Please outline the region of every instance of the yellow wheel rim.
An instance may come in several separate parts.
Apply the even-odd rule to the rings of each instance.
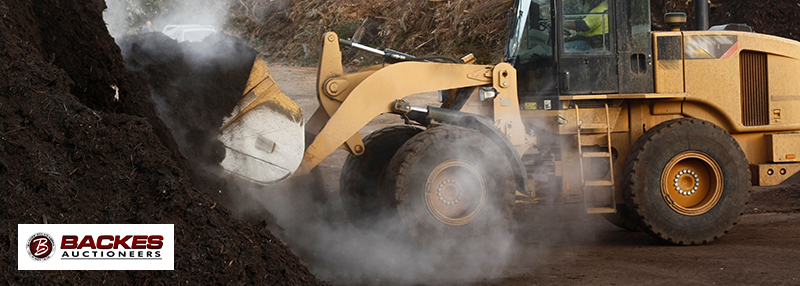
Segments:
[[[424,196],[429,211],[436,219],[448,225],[459,226],[467,224],[479,216],[487,200],[487,192],[484,178],[481,172],[472,165],[462,161],[450,160],[440,164],[431,172],[426,181]]]
[[[709,211],[718,203],[723,191],[723,181],[721,168],[714,159],[703,153],[695,151],[687,151],[676,156],[669,161],[661,175],[662,189],[662,194],[665,200],[672,209],[681,214],[689,216],[701,215]]]

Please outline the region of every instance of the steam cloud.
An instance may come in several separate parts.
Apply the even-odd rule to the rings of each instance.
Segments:
[[[454,242],[430,241],[419,243],[408,237],[406,228],[398,218],[389,216],[379,218],[375,228],[367,230],[359,229],[350,224],[339,199],[338,186],[339,168],[337,156],[346,155],[345,151],[339,150],[331,156],[333,160],[326,160],[309,175],[293,178],[286,182],[266,188],[253,187],[249,188],[253,197],[276,215],[278,224],[284,228],[281,236],[319,278],[331,281],[335,284],[378,285],[465,285],[487,279],[497,279],[507,276],[522,267],[521,273],[529,273],[531,269],[547,262],[552,249],[567,244],[591,244],[597,237],[595,229],[610,226],[598,216],[587,215],[582,203],[547,205],[516,204],[511,230],[488,234],[479,240]],[[497,215],[498,210],[487,207],[482,215]]]
[[[190,24],[211,25],[219,31],[224,23],[228,8],[228,1],[222,0],[182,0],[150,2],[148,6],[148,1],[142,0],[105,0],[107,7],[103,15],[110,34],[116,39],[129,35],[138,33],[142,25],[147,21],[152,21],[153,31],[161,31],[166,25],[181,24]],[[147,15],[154,10],[159,10],[163,12],[150,19]]]
[[[348,222],[335,187],[331,186],[331,173],[338,175],[333,168],[321,166],[310,174],[266,189],[252,188],[251,191],[261,193],[257,199],[276,215],[278,223],[284,228],[283,232],[289,245],[304,261],[318,277],[338,283],[366,283],[378,285],[408,284],[437,281],[443,283],[469,282],[484,278],[499,276],[506,267],[513,249],[514,238],[510,232],[492,233],[480,241],[454,243],[433,241],[419,243],[408,237],[401,221],[396,217],[378,217],[375,228],[367,230],[356,228]],[[487,213],[493,210],[485,209]]]

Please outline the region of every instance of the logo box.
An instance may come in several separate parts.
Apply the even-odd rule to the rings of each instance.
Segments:
[[[175,244],[173,224],[18,224],[18,270],[174,270],[174,254]]]

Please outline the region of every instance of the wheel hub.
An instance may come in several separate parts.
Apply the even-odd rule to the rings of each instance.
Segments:
[[[471,164],[458,160],[450,160],[439,164],[429,175],[425,187],[425,199],[428,210],[433,217],[445,224],[453,226],[464,225],[476,219],[480,214],[487,200],[487,193],[482,172]]]
[[[452,179],[448,179],[440,183],[437,189],[437,195],[440,201],[446,205],[454,205],[458,203],[461,197],[461,192],[459,188],[457,183]]]
[[[662,174],[662,194],[667,204],[678,213],[691,216],[698,215],[708,212],[719,202],[723,189],[722,170],[713,158],[704,153],[693,151],[686,151],[672,158],[666,165]]]
[[[700,185],[700,180],[696,172],[689,169],[684,169],[675,175],[675,190],[681,194],[685,196],[689,196],[695,193]]]

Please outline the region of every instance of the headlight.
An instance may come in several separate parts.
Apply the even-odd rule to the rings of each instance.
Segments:
[[[495,98],[497,95],[497,91],[492,87],[482,87],[479,92],[480,100],[482,101],[486,101]]]

